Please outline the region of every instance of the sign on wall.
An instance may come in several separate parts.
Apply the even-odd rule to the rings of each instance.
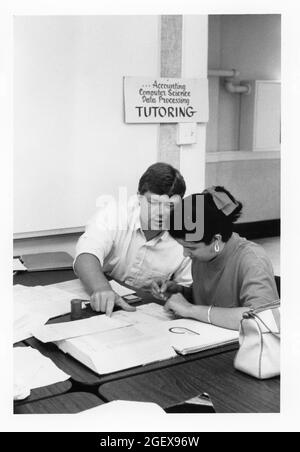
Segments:
[[[125,123],[161,123],[208,122],[208,80],[205,78],[189,78],[184,79],[180,78],[157,78],[135,77],[128,76],[124,78]]]

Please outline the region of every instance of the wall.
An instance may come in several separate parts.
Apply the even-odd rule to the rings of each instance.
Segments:
[[[201,16],[197,15],[188,15],[184,16],[183,39],[183,50],[182,73],[182,77],[207,77],[207,72],[208,33],[208,17],[204,15]],[[205,157],[207,124],[197,124],[197,142],[192,145],[187,145],[181,146],[180,161],[180,168],[185,178],[187,189],[186,194],[201,191],[205,186]]]
[[[73,255],[78,233],[73,229],[84,224],[93,210],[96,195],[115,186],[128,184],[133,192],[142,171],[150,164],[161,159],[179,167],[183,173],[190,191],[202,189],[205,184],[205,148],[206,124],[197,125],[197,144],[176,148],[176,124],[164,136],[164,125],[123,125],[123,95],[120,77],[124,75],[164,75],[161,70],[172,71],[176,67],[176,75],[186,77],[205,77],[207,72],[207,40],[208,16],[143,16],[45,17],[41,23],[37,17],[16,18],[15,27],[16,48],[15,67],[15,86],[17,107],[15,140],[15,231],[32,230],[33,224],[38,224],[42,231],[39,238],[20,238],[14,241],[14,256],[28,252],[64,250]],[[71,226],[74,233],[66,235],[55,229],[58,202],[64,204],[63,218],[70,218],[70,224],[61,223],[62,228]],[[49,208],[48,222],[38,217],[45,202]],[[76,184],[72,204],[66,202],[70,195],[70,183]],[[53,151],[60,157],[59,166],[52,163]],[[74,178],[74,165],[85,177]],[[70,160],[72,164],[66,179],[64,169]],[[170,43],[179,51],[165,53]],[[34,157],[32,162],[27,161],[28,149]],[[38,174],[36,164],[43,166],[44,171]],[[56,190],[56,197],[50,190],[53,183]],[[108,103],[113,89],[112,104]],[[91,171],[98,175],[91,179]],[[103,114],[104,106],[110,110]],[[38,184],[40,191],[33,190]],[[83,187],[85,191],[85,197],[81,192]]]
[[[207,163],[206,168],[206,186],[217,185],[224,186],[244,204],[243,214],[238,222],[245,222],[260,221],[280,218],[280,159],[271,159],[269,160],[252,160],[212,163]]]
[[[84,225],[95,209],[96,198],[101,194],[117,194],[117,186],[126,186],[130,194],[136,192],[138,179],[144,169],[157,159],[158,125],[152,124],[126,125],[123,120],[123,75],[159,76],[159,16],[16,16],[14,20],[14,232],[28,232],[79,227]]]
[[[209,79],[210,89],[210,121],[207,128],[207,146],[206,185],[218,184],[231,187],[233,193],[244,201],[245,207],[244,215],[239,221],[254,221],[280,218],[280,159],[253,160],[225,162],[210,162],[208,153],[224,151],[239,151],[239,131],[240,95],[234,95],[225,91],[219,78],[213,76]],[[221,16],[209,16],[209,30],[208,65],[210,69],[237,69],[240,73],[240,80],[263,79],[281,79],[281,49],[280,38],[281,34],[280,15],[223,15]]]
[[[281,79],[281,22],[280,15],[210,15],[209,20],[208,59],[208,68],[213,69],[230,69],[234,68],[240,71],[240,80],[267,79],[274,80]],[[219,78],[211,77],[209,81],[210,85],[210,120],[207,130],[207,151],[221,151],[238,150],[240,95],[234,95],[225,91]]]
[[[240,70],[242,79],[281,79],[281,19],[280,15],[249,15],[236,15],[222,16],[221,21],[221,34],[222,38],[221,57],[221,65],[225,64],[229,67],[236,67]]]

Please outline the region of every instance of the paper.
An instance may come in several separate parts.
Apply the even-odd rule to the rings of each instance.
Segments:
[[[14,312],[13,335],[13,343],[21,341],[31,337],[32,335],[31,331],[35,328],[46,323],[48,320],[48,314],[39,313],[27,310],[23,305],[18,302],[14,302]]]
[[[30,396],[30,393],[31,391],[27,384],[23,383],[25,382],[20,379],[16,378],[14,379],[13,388],[13,400],[22,400]]]
[[[135,293],[135,291],[123,286],[114,280],[110,280],[108,281],[112,288],[116,293],[122,297],[123,296]]]
[[[98,333],[57,342],[58,347],[65,352],[68,353],[91,369],[100,374],[105,374],[154,362],[171,358],[177,356],[175,351],[170,345],[167,337],[156,336],[144,333],[134,326],[129,326],[102,333]]]
[[[44,343],[57,341],[88,335],[95,333],[106,332],[114,329],[127,327],[129,324],[119,320],[115,320],[105,315],[98,315],[91,318],[67,322],[44,325],[32,329],[32,335]]]
[[[73,297],[69,292],[49,286],[38,286],[30,287],[19,285],[13,286],[14,308],[14,343],[28,338],[32,336],[31,331],[35,328],[43,325],[51,318],[69,313],[71,309],[70,302]]]
[[[14,371],[14,387],[16,391],[15,396],[20,398],[20,388],[27,388],[32,389],[49,385],[67,380],[70,377],[66,373],[62,371],[48,358],[42,355],[39,351],[29,347],[13,347]]]
[[[13,288],[15,321],[14,322],[14,343],[28,338],[32,336],[31,330],[43,325],[50,319],[59,316],[70,313],[71,309],[71,299],[78,298],[88,300],[89,296],[83,286],[79,279],[74,280],[47,286],[38,286],[30,287],[16,284]],[[124,288],[115,281],[111,281],[112,286],[120,295],[134,293],[131,290]],[[84,303],[82,308],[85,309]]]
[[[162,338],[166,341],[180,354],[186,354],[210,348],[237,341],[239,336],[239,332],[217,327],[196,320],[188,319],[178,319],[171,313],[164,310],[163,306],[156,303],[150,303],[138,307],[135,312],[118,311],[112,314],[112,318],[130,322],[134,325],[136,329],[145,334],[152,335]]]
[[[85,289],[83,285],[79,279],[74,279],[72,280],[66,281],[59,283],[58,283],[51,285],[52,288],[57,289],[63,290],[64,292],[68,292],[71,296],[73,298],[81,299],[85,300],[89,300],[89,295]]]
[[[27,269],[24,265],[20,260],[19,258],[13,258],[13,271],[26,271]]]
[[[171,344],[178,353],[183,354],[193,353],[194,352],[212,348],[226,344],[238,341],[239,333],[240,332],[222,328],[212,325],[189,319],[179,319],[164,323],[161,327],[161,334],[167,335]]]
[[[57,342],[58,347],[70,354],[84,364],[99,374],[105,374],[162,360],[178,356],[171,344],[167,329],[162,329],[162,325],[167,323],[175,317],[163,309],[163,307],[155,303],[150,304],[139,306],[136,311],[130,312],[121,310],[113,313],[111,319],[121,321],[133,325],[126,328],[117,329],[103,333],[98,333]]]
[[[40,286],[28,287],[20,285],[15,285],[13,289],[14,301],[22,304],[27,311],[43,314],[47,314],[49,319],[50,318],[70,313],[71,309],[70,302],[72,298],[68,292],[49,286]]]
[[[142,402],[119,400],[109,402],[87,410],[85,410],[76,414],[85,415],[96,415],[98,414],[108,416],[112,416],[112,418],[117,415],[119,416],[123,415],[127,417],[133,415],[138,415],[143,417],[149,417],[150,419],[154,416],[165,415],[165,411],[158,405],[156,403],[148,402]]]
[[[131,312],[129,311],[121,311],[113,312],[112,317],[113,319],[120,320],[136,325],[147,325],[152,326],[160,324],[160,323],[172,320],[175,318],[173,314],[164,310],[162,306],[161,306],[156,303],[151,303],[140,306],[138,306],[135,311]]]
[[[73,298],[78,298],[86,300],[90,298],[88,294],[83,285],[79,279],[75,279],[73,280],[52,285],[52,287],[66,291],[73,294]],[[108,281],[111,286],[113,290],[121,296],[127,295],[135,293],[135,291],[127,288],[123,286],[114,280],[110,280]]]

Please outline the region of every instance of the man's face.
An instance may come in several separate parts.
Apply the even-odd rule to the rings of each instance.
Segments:
[[[142,195],[139,195],[140,205],[141,209],[140,214],[142,228],[145,230],[165,230],[169,229],[169,221],[171,209],[173,209],[175,204],[179,203],[181,199],[180,195],[175,195],[171,197],[167,195],[159,195],[148,191]]]

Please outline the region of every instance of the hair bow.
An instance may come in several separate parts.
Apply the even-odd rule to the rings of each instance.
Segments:
[[[213,198],[215,204],[217,208],[223,212],[226,216],[230,215],[236,208],[238,205],[238,203],[231,200],[229,196],[224,192],[222,192],[216,191],[214,186],[209,188],[208,188],[204,191],[211,194]]]

